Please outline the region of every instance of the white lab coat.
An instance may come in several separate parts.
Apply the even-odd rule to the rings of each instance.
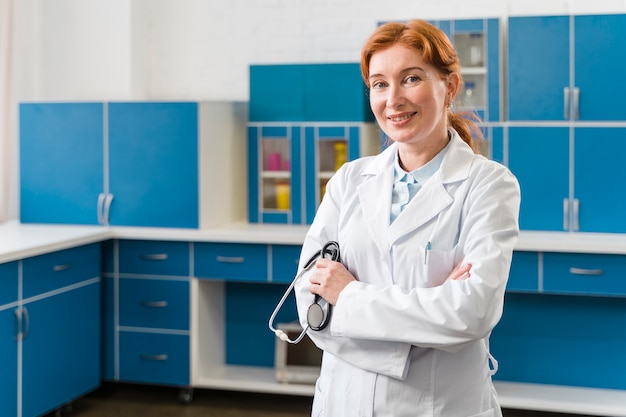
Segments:
[[[439,170],[432,176],[390,226],[390,212],[394,170],[395,143],[377,156],[362,158],[345,164],[328,183],[325,195],[304,242],[300,266],[327,241],[336,240],[341,248],[342,263],[359,279],[343,289],[333,310],[330,325],[322,331],[308,331],[308,335],[324,351],[321,375],[316,385],[312,416],[339,417],[422,417],[501,416],[501,410],[490,378],[496,361],[490,361],[488,337],[500,318],[513,249],[518,237],[519,184],[507,168],[472,152],[452,128],[451,142]],[[295,285],[300,323],[306,326],[306,311],[313,299],[307,272]],[[471,277],[466,280],[446,281],[448,274],[462,259],[471,264]]]

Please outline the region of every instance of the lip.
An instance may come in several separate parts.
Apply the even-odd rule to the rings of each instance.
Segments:
[[[407,112],[403,113],[390,115],[386,117],[388,121],[389,121],[395,125],[402,125],[406,123],[412,119],[417,113],[418,112]]]

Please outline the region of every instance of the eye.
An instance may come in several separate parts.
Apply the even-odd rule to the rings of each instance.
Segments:
[[[371,84],[371,88],[377,90],[379,90],[387,86],[387,85],[385,82],[381,81],[373,81]]]
[[[421,78],[415,75],[410,75],[405,78],[405,83],[408,84],[415,84],[420,82],[421,80]]]

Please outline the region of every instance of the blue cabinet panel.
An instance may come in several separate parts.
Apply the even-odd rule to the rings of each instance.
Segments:
[[[22,103],[19,107],[20,151],[20,220],[26,223],[55,223],[98,224],[97,205],[99,193],[103,190],[104,177],[103,158],[103,105],[99,103]]]
[[[510,293],[506,296],[503,317],[492,333],[490,345],[492,354],[499,362],[499,370],[493,378],[497,380],[614,389],[626,389],[626,373],[620,371],[626,368],[626,357],[623,353],[623,348],[626,343],[626,298],[614,298],[517,294]]]
[[[194,257],[194,269],[196,277],[203,278],[220,279],[238,281],[268,282],[268,249],[266,245],[260,244],[216,243],[198,243],[194,245],[195,250]]]
[[[544,253],[544,292],[549,293],[620,296],[626,296],[626,279],[624,273],[626,269],[626,256],[616,255],[588,254],[558,253]]]
[[[369,102],[358,63],[331,63],[327,64],[298,64],[254,65],[250,66],[250,95],[249,118],[250,122],[271,122],[338,121],[342,122],[357,121],[373,121],[373,116],[369,108]]]
[[[301,250],[301,246],[297,245],[271,245],[272,256],[271,259],[272,282],[279,283],[291,283],[295,277],[297,272],[299,259]]]
[[[111,277],[104,277],[101,282],[101,287],[102,294],[101,298],[102,306],[102,365],[101,370],[103,379],[108,380],[114,380],[116,376],[115,357],[115,340],[116,326],[115,313],[116,297],[115,280]]]
[[[0,416],[17,416],[17,403],[18,399],[17,394],[18,369],[17,358],[18,358],[16,337],[18,333],[17,324],[15,313],[15,308],[0,310],[0,368],[2,371],[2,376],[0,379]]]
[[[591,232],[603,232],[626,233],[626,217],[623,210],[626,205],[626,195],[623,191],[626,174],[626,165],[623,160],[626,153],[626,128],[590,128],[580,127],[575,129],[574,190],[574,196],[579,202],[578,222],[580,231]]]
[[[514,127],[509,129],[509,167],[520,183],[521,191],[521,202],[519,223],[521,229],[532,230],[564,230],[564,217],[563,200],[569,198],[569,128],[535,127]]]
[[[18,262],[10,262],[8,263],[0,264],[0,306],[17,301],[18,297]]]
[[[539,289],[539,264],[538,253],[534,252],[526,252],[514,251],[507,287],[507,291],[526,292],[537,292]]]
[[[198,103],[109,103],[110,188],[114,198],[111,206],[110,219],[111,224],[126,226],[149,226],[198,228]]]
[[[50,291],[81,282],[88,279],[100,277],[100,244],[96,243],[37,256],[23,260],[23,297],[27,298]]]
[[[189,357],[190,353],[189,336],[185,335],[171,334],[120,332],[120,378],[125,381],[132,382],[183,385],[189,385],[190,381]]]
[[[626,55],[620,52],[626,50],[626,15],[622,14],[612,15],[584,15],[575,17],[575,51],[574,55],[575,79],[573,84],[580,89],[580,120],[626,120],[626,106],[624,106],[624,97],[626,97],[626,84],[615,81],[616,68],[626,68]]]
[[[100,368],[100,284],[96,283],[27,304],[30,319],[27,333],[23,341],[23,417],[39,416],[57,407],[98,387],[101,379]]]
[[[181,276],[185,277],[189,275],[190,251],[188,242],[173,242],[142,240],[119,240],[119,273],[124,274],[156,275]]]
[[[189,283],[185,281],[177,281],[145,279],[120,278],[119,283],[119,322],[120,326],[137,327],[147,327],[163,329],[189,330],[190,310],[190,296]]]
[[[277,337],[268,328],[268,319],[287,288],[287,285],[277,284],[233,283],[229,281],[226,285],[225,312],[225,344],[226,364],[233,365],[245,365],[271,367],[274,365],[274,349]],[[276,323],[287,323],[298,319],[293,291],[285,302],[283,307],[276,318]]]
[[[569,86],[570,20],[569,16],[534,16],[530,17],[512,17],[508,19],[507,50],[508,88],[508,120],[565,120],[564,88]]]
[[[253,65],[249,69],[250,96],[249,115],[249,121],[299,121],[304,120],[304,108],[305,102],[303,85],[304,81],[304,74],[301,65]]]

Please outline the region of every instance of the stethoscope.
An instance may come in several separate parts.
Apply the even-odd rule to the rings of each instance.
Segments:
[[[282,307],[297,281],[301,278],[301,276],[315,265],[318,259],[323,258],[330,259],[337,262],[341,262],[339,244],[334,241],[329,241],[306,262],[302,270],[294,279],[275,308],[269,320],[268,326],[281,340],[289,343],[296,344],[300,342],[304,337],[308,329],[319,331],[323,329],[329,324],[332,310],[332,304],[326,303],[327,307],[325,310],[320,303],[322,297],[316,294],[314,301],[308,308],[307,313],[307,325],[295,340],[291,340],[286,333],[282,330],[274,328],[273,324],[276,316]]]

